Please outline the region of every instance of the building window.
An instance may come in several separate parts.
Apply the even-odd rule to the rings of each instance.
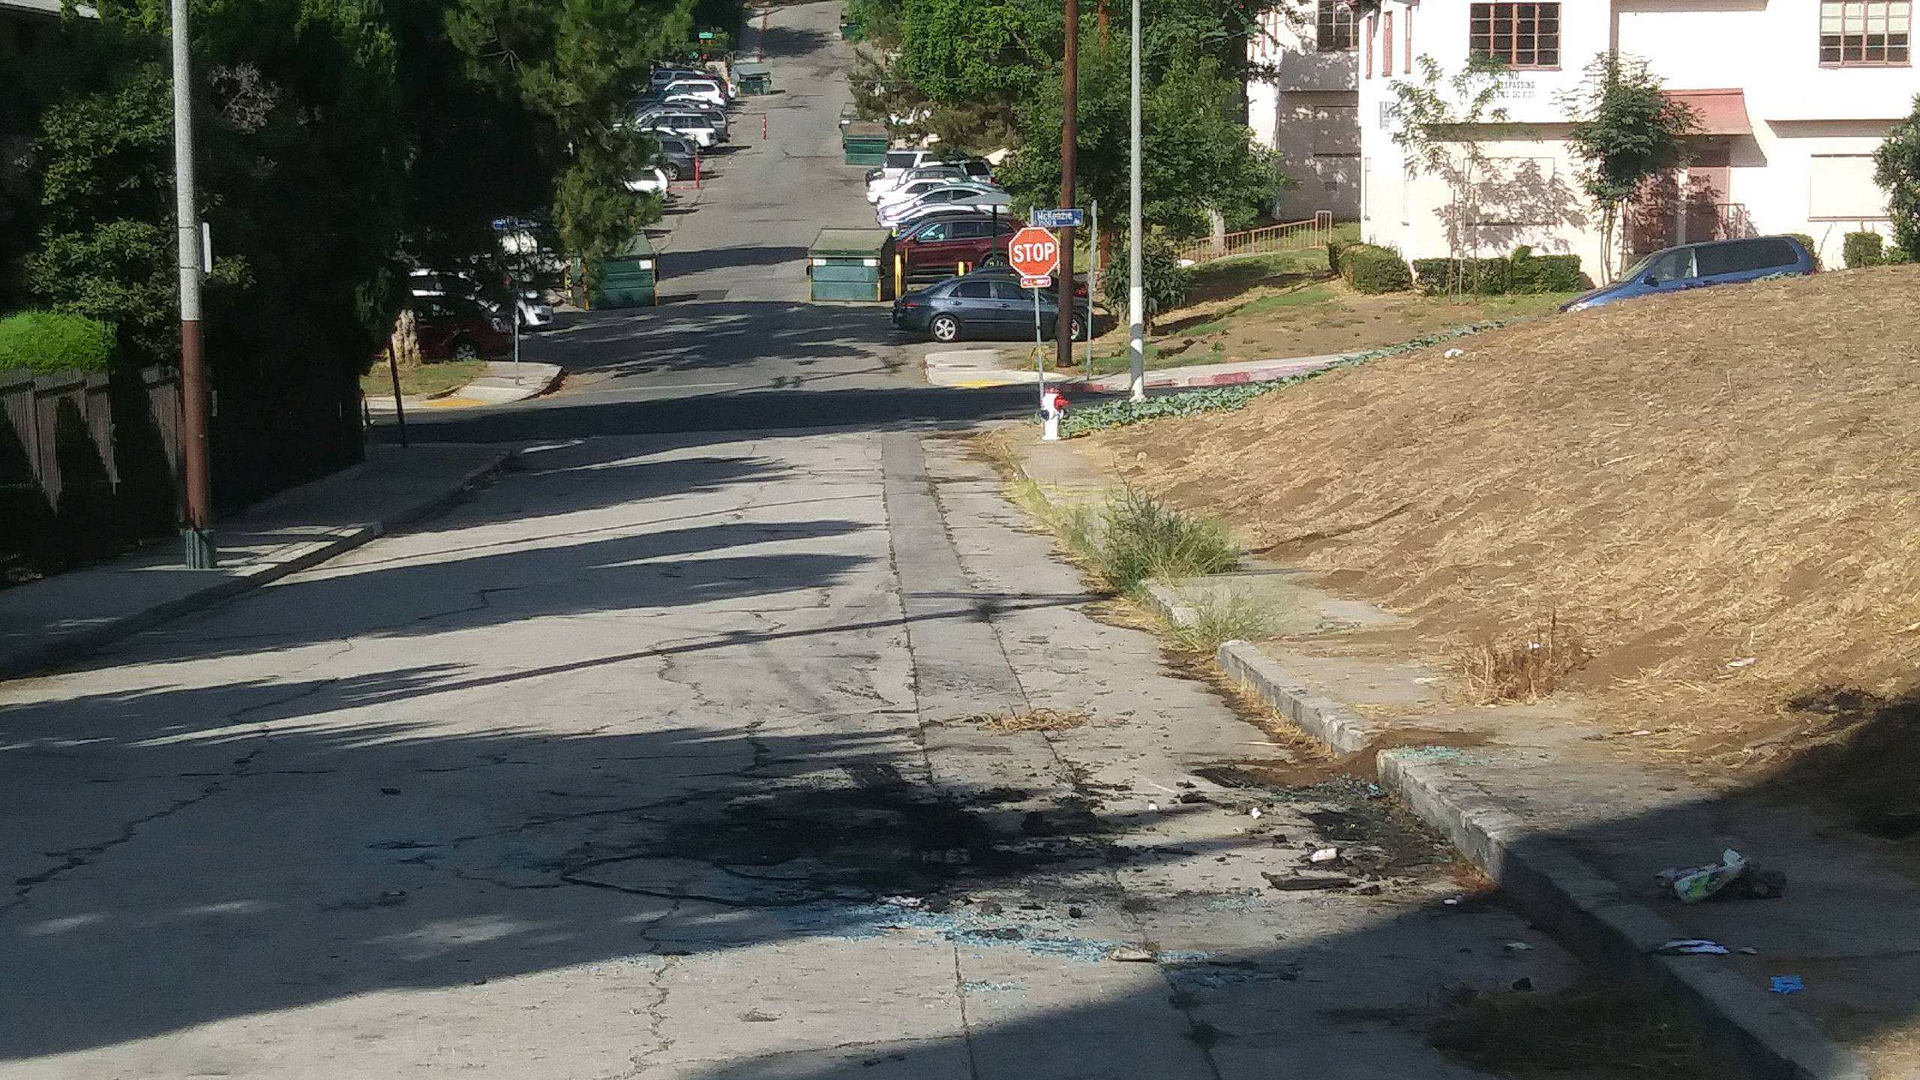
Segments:
[[[1391,77],[1394,73],[1394,46],[1393,13],[1389,11],[1382,14],[1382,31],[1383,35],[1382,54],[1382,70],[1384,75]]]
[[[1352,51],[1356,46],[1355,14],[1347,0],[1319,0],[1317,11],[1317,50],[1321,52]]]
[[[1560,63],[1560,2],[1490,2],[1470,4],[1470,51],[1475,54],[1497,59],[1514,68],[1527,69],[1558,68]]]
[[[1905,66],[1911,63],[1912,0],[1821,0],[1820,62],[1827,66]]]

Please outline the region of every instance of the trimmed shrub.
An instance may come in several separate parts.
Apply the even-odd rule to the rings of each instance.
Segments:
[[[1442,258],[1413,260],[1412,269],[1415,283],[1421,292],[1427,295],[1446,295],[1465,294],[1492,295],[1509,292],[1511,285],[1511,262],[1503,257],[1480,259],[1458,259]]]
[[[1810,234],[1800,233],[1787,233],[1786,235],[1800,242],[1813,259],[1816,271],[1824,269],[1819,246]]]
[[[1413,280],[1408,266],[1398,253],[1390,249],[1368,244],[1356,244],[1343,248],[1339,259],[1341,274],[1346,281],[1362,293],[1379,294],[1403,291],[1413,288]]]
[[[1343,275],[1341,264],[1341,256],[1345,249],[1351,245],[1339,240],[1330,240],[1327,246],[1330,273],[1337,275]]]
[[[1517,293],[1531,293],[1574,292],[1589,288],[1590,284],[1582,271],[1580,257],[1575,255],[1555,255],[1535,256],[1525,247],[1516,250],[1512,259],[1509,278],[1511,291]]]
[[[1193,274],[1191,267],[1181,266],[1175,246],[1165,235],[1156,231],[1145,235],[1142,246],[1142,279],[1145,322],[1150,329],[1161,312],[1185,305],[1192,286]],[[1110,309],[1125,314],[1130,297],[1128,275],[1123,273],[1103,274],[1102,291],[1104,300]],[[1116,266],[1125,267],[1130,257],[1124,237],[1116,247]]]
[[[104,372],[109,369],[115,348],[114,331],[108,324],[82,316],[46,311],[26,311],[0,319],[0,370],[22,368],[43,372],[73,369],[89,372]]]
[[[1880,233],[1869,231],[1849,232],[1844,239],[1844,258],[1848,269],[1881,265],[1885,258],[1884,251],[1884,238]]]

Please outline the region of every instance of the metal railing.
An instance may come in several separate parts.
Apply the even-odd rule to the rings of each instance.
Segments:
[[[1271,254],[1326,245],[1332,239],[1333,213],[1322,209],[1312,219],[1284,223],[1187,242],[1177,247],[1177,255],[1181,260],[1196,264],[1231,257]]]

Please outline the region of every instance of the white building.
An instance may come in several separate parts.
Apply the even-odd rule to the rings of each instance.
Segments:
[[[1359,217],[1361,156],[1357,74],[1357,20],[1350,0],[1308,0],[1287,11],[1266,12],[1248,42],[1248,59],[1256,74],[1247,83],[1248,121],[1257,142],[1280,153],[1282,169],[1297,185],[1278,194],[1274,214],[1280,220],[1305,220],[1321,210],[1331,210],[1340,221]]]
[[[1629,254],[1687,241],[1799,231],[1813,237],[1828,265],[1839,266],[1844,234],[1864,228],[1889,233],[1886,193],[1873,184],[1871,155],[1892,126],[1910,113],[1920,87],[1911,41],[1914,0],[1585,0],[1505,2],[1462,0],[1358,0],[1362,137],[1362,236],[1413,258],[1447,256],[1450,229],[1458,227],[1464,251],[1490,256],[1526,243],[1539,251],[1580,254],[1590,277],[1600,278],[1601,243],[1596,216],[1579,192],[1579,162],[1568,152],[1565,94],[1580,88],[1589,62],[1609,50],[1648,61],[1670,93],[1694,106],[1702,122],[1686,169],[1633,206],[1620,238]],[[1391,82],[1418,77],[1417,58],[1430,56],[1450,78],[1477,52],[1493,55],[1511,67],[1497,95],[1507,122],[1483,125],[1479,147],[1490,168],[1459,201],[1446,179],[1426,171],[1414,174],[1393,136],[1400,126]]]

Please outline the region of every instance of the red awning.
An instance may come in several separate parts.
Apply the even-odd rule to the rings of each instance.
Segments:
[[[1744,97],[1744,91],[1740,89],[1709,89],[1705,90],[1670,90],[1665,92],[1670,98],[1690,106],[1694,111],[1699,122],[1697,135],[1750,135],[1752,130]]]

